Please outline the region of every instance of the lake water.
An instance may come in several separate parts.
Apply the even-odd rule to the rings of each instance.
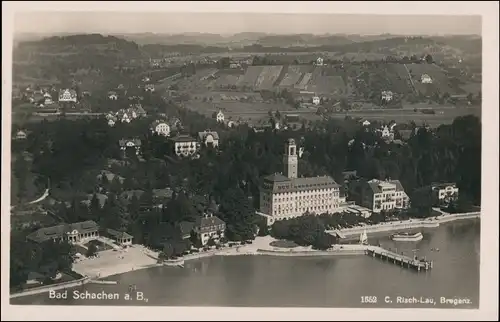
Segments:
[[[50,299],[48,293],[13,299],[10,304],[101,305],[203,306],[345,307],[479,308],[480,236],[480,220],[466,220],[458,222],[444,224],[436,229],[423,229],[424,239],[416,243],[395,243],[385,236],[375,237],[368,235],[370,244],[378,244],[411,255],[416,248],[417,255],[434,261],[434,268],[427,272],[418,272],[366,256],[298,257],[244,256],[219,256],[186,262],[185,268],[159,267],[122,274],[107,279],[118,281],[118,285],[87,285],[73,290],[95,292],[119,293],[120,300],[72,300],[72,289],[66,300]],[[397,303],[397,296],[433,299],[436,304],[413,304]],[[440,297],[470,299],[470,304],[440,304]],[[146,300],[136,300],[137,293],[132,292],[133,300],[124,299],[130,284],[136,284],[136,292],[141,292]],[[368,301],[376,299],[377,303],[362,303],[362,296],[371,296]],[[439,247],[439,252],[430,250]]]

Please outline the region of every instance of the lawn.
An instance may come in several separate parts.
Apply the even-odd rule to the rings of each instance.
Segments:
[[[270,243],[270,246],[282,248],[294,248],[300,246],[295,243],[295,242],[287,240],[277,240]]]
[[[83,245],[88,248],[91,244],[95,244],[97,246],[97,250],[98,252],[108,250],[112,250],[113,248],[107,244],[100,242],[102,241],[97,240],[93,240],[89,242]]]

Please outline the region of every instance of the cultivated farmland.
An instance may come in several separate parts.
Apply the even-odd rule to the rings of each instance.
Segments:
[[[434,64],[407,64],[406,66],[413,81],[416,91],[421,93],[427,96],[430,96],[436,93],[442,94],[446,92],[450,94],[460,94],[461,90],[460,89],[450,85],[448,76],[445,73],[440,67]],[[428,84],[422,83],[421,80],[422,75],[428,75],[432,79],[432,83]]]

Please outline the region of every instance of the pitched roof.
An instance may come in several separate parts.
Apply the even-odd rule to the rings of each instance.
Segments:
[[[395,185],[396,191],[403,191],[404,193],[404,188],[400,182],[399,180],[389,180],[385,181],[374,179],[371,180],[367,182],[367,183],[373,192],[374,193],[382,193],[382,188],[381,190],[382,185]]]
[[[129,239],[134,237],[125,232],[118,231],[111,229],[107,229],[107,233],[117,239]]]
[[[98,231],[99,228],[96,222],[92,221],[86,221],[70,224],[62,224],[57,226],[42,228],[38,230],[27,236],[27,238],[31,240],[39,243],[55,238],[60,238],[64,236],[64,234],[71,232],[75,230],[81,233],[91,232]]]
[[[209,227],[222,225],[225,226],[225,222],[216,216],[203,216],[205,217],[198,218],[196,222],[196,226],[198,226],[201,232],[206,231],[212,230]]]
[[[196,142],[196,139],[188,135],[187,135],[182,134],[177,136],[172,139],[175,142]]]
[[[264,179],[268,181],[277,182],[286,182],[291,181],[291,179],[279,173],[274,173],[276,174],[272,174],[265,177]]]
[[[125,145],[129,142],[131,142],[135,145],[133,146],[141,146],[141,140],[136,138],[137,139],[123,139],[119,140],[119,145],[122,146],[127,146]]]
[[[168,188],[158,189],[153,189],[153,196],[156,198],[171,198],[173,194],[173,190],[172,189],[167,187]]]
[[[218,133],[214,131],[204,131],[202,132],[198,132],[198,135],[200,140],[204,140],[208,135],[212,135],[212,136],[214,140],[218,140],[219,138]]]
[[[446,183],[433,183],[431,184],[432,188],[436,188],[441,189],[451,186],[456,187],[456,183],[453,183],[450,182]]]

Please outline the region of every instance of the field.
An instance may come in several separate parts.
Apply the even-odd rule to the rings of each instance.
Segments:
[[[480,83],[468,83],[464,85],[462,85],[460,86],[462,90],[463,90],[468,93],[473,93],[471,94],[476,95],[481,91],[482,87],[482,84]]]
[[[450,94],[460,94],[461,89],[450,86],[448,77],[440,67],[436,65],[432,64],[407,64],[406,66],[412,78],[416,91],[424,94],[429,96],[437,92],[442,94],[446,92]],[[423,84],[421,81],[421,76],[425,74],[430,76],[432,80],[432,84]]]
[[[331,114],[330,117],[335,118],[343,118],[346,116],[357,117],[365,119],[370,121],[374,120],[381,121],[388,121],[393,120],[398,123],[406,123],[413,121],[418,125],[427,124],[432,127],[436,127],[442,124],[451,124],[456,117],[467,115],[471,114],[481,118],[481,108],[440,108],[442,109],[435,108],[436,114],[424,114],[419,111],[416,112],[412,109],[388,110],[377,110],[357,111],[353,111],[346,113]]]
[[[258,77],[255,83],[255,88],[259,90],[269,90],[273,89],[275,83],[278,79],[283,69],[283,66],[265,66],[263,70],[259,76]]]
[[[236,85],[242,87],[240,86],[254,87],[256,82],[260,75],[263,71],[265,66],[249,66],[246,71],[244,75],[239,79]]]
[[[311,120],[317,120],[322,118],[315,114],[315,110],[299,110],[291,109],[289,105],[285,104],[267,103],[256,103],[232,102],[222,101],[215,105],[210,103],[196,102],[191,101],[185,106],[191,110],[195,111],[208,117],[212,117],[212,113],[222,110],[227,120],[237,120],[246,121],[251,124],[256,125],[260,125],[268,123],[269,119],[268,111],[279,111],[283,114],[299,114],[300,119]]]

